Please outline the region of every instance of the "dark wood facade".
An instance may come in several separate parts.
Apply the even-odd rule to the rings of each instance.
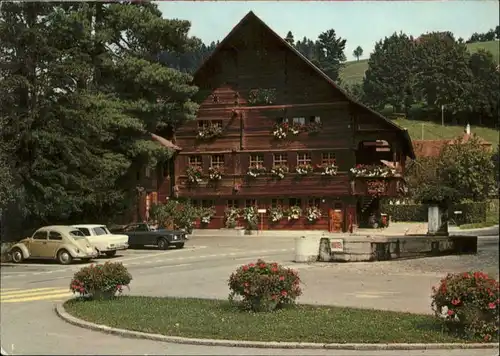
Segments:
[[[173,140],[182,150],[177,153],[173,163],[167,164],[159,175],[157,198],[160,202],[170,197],[191,198],[195,204],[206,207],[213,206],[216,214],[205,228],[223,228],[226,208],[254,206],[260,208],[300,206],[304,213],[309,206],[318,206],[323,216],[311,224],[304,216],[297,220],[284,220],[270,224],[268,216],[264,216],[264,229],[332,229],[331,211],[337,210],[342,230],[347,230],[350,224],[356,224],[359,215],[379,195],[395,196],[401,193],[404,181],[397,173],[388,178],[372,178],[356,177],[350,170],[360,164],[393,167],[392,172],[401,172],[407,156],[413,157],[411,142],[406,131],[356,102],[335,85],[329,78],[275,33],[250,11],[222,42],[195,74],[194,82],[200,88],[198,99],[201,105],[196,120],[177,129]],[[267,173],[251,178],[247,173],[251,166],[263,166]],[[337,175],[322,175],[322,166],[334,163],[337,167]],[[285,167],[288,171],[281,180],[269,173],[276,166]],[[369,191],[373,180],[382,181],[385,190],[374,193]],[[297,167],[312,167],[314,171],[302,176],[296,173]],[[286,138],[278,138],[273,134],[280,127],[286,134]],[[222,174],[219,180],[210,180],[210,171]],[[199,182],[189,182],[194,171],[200,176]]]

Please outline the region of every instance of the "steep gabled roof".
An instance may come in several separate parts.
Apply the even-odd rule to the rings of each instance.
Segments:
[[[297,56],[333,87],[345,96],[347,100],[356,106],[363,108],[392,127],[401,132],[406,145],[406,153],[410,158],[415,159],[415,155],[410,137],[406,128],[401,128],[401,127],[377,112],[366,106],[358,101],[341,88],[327,75],[296,49],[274,31],[263,21],[251,11],[240,20],[240,21],[230,32],[217,46],[211,54],[204,61],[194,74],[195,79],[207,65],[229,41],[239,30],[244,24],[251,21],[255,21],[262,26],[286,48]]]

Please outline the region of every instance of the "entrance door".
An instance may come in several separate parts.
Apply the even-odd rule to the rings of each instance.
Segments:
[[[343,214],[341,209],[339,208],[329,209],[329,232],[342,232],[343,222]]]
[[[30,256],[36,258],[44,257],[46,255],[47,245],[47,235],[48,235],[47,231],[39,231],[34,234],[33,237],[30,242],[29,247]]]

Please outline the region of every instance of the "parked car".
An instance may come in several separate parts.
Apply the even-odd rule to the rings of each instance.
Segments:
[[[178,249],[183,248],[186,240],[186,235],[184,231],[178,230],[155,229],[146,223],[133,223],[120,228],[110,230],[115,233],[122,233],[128,235],[129,239],[129,245],[131,248],[149,245],[155,245],[164,250],[172,246]]]
[[[120,235],[111,233],[108,228],[104,225],[92,224],[85,224],[83,225],[73,225],[74,228],[76,228],[82,232],[93,246],[95,247],[100,254],[104,254],[109,257],[115,256],[118,250],[124,250],[128,248],[128,236],[122,234]]]
[[[69,264],[75,259],[79,259],[83,261],[87,261],[98,256],[98,252],[91,245],[82,232],[75,228],[68,226],[47,226],[36,230],[32,236],[24,239],[12,246],[9,252],[11,258],[14,263],[21,263],[23,260],[32,258],[37,259],[55,259],[62,264]]]

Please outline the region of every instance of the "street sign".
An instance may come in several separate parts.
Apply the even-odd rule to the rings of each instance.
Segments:
[[[343,252],[344,250],[344,244],[343,239],[330,239],[330,244],[331,252]]]

